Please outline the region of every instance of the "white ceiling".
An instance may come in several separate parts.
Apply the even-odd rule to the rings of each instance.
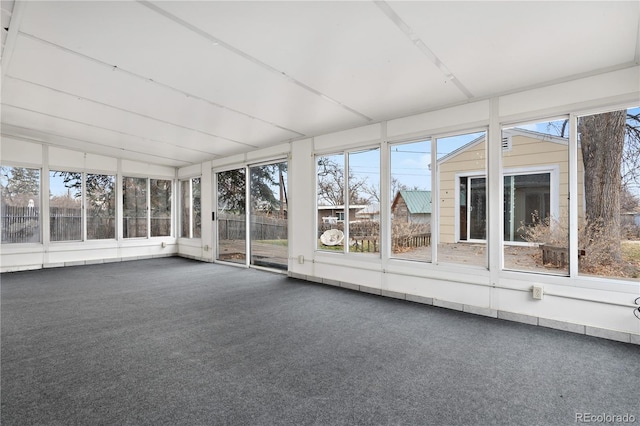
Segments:
[[[633,66],[640,62],[640,3],[636,1],[501,2],[414,1],[410,2],[266,1],[155,1],[2,1],[3,46],[2,69],[2,133],[94,153],[170,166],[182,166],[333,131],[350,128],[578,76]]]

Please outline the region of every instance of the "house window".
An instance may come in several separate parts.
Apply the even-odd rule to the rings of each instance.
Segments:
[[[390,182],[391,212],[391,256],[397,258],[428,262],[432,260],[431,239],[432,199],[431,181],[431,139],[408,143],[390,145],[390,165],[391,177]]]
[[[162,236],[171,236],[171,194],[172,180],[150,179],[150,195],[151,237]]]
[[[317,209],[317,246],[319,250],[365,253],[379,253],[380,246],[379,237],[380,215],[379,207],[380,195],[380,148],[370,149],[316,157],[317,185],[316,189]]]
[[[512,242],[517,241],[522,242],[526,241],[528,229],[542,223],[549,223],[551,215],[551,173],[540,173],[524,175],[504,175],[504,241]]]
[[[347,156],[348,162],[348,209],[344,208],[348,213],[345,218],[348,223],[349,244],[346,251],[362,253],[379,253],[380,237],[380,148],[361,151],[349,152]]]
[[[569,140],[565,118],[559,120],[535,122],[503,129],[502,138],[511,140],[511,149],[502,152],[503,200],[503,256],[505,269],[514,270],[567,275],[569,271],[568,244],[569,240],[568,219],[569,162],[568,155]]]
[[[187,180],[180,181],[181,205],[181,231],[180,236],[184,238],[201,238],[201,179],[198,177]]]
[[[49,215],[50,241],[81,241],[83,238],[82,232],[83,226],[83,221],[82,212],[83,208],[82,195],[82,173],[65,171],[55,171],[51,170],[49,177]]]
[[[640,275],[640,170],[638,154],[640,150],[640,106],[578,117],[577,121],[578,139],[578,192],[583,194],[578,207],[578,274],[638,281]]]
[[[86,191],[87,235],[87,240],[110,239],[115,238],[116,190],[116,179],[114,175],[91,174],[87,174],[85,182]]]
[[[462,264],[487,267],[486,233],[487,225],[486,149],[486,132],[478,132],[455,135],[436,139],[436,164],[438,188],[438,235],[437,258],[439,262]]]
[[[84,174],[79,172],[57,171],[51,170],[49,180],[49,224],[51,241],[84,241],[83,230],[86,222],[86,240],[115,239],[115,213],[116,209],[115,176],[98,174]]]
[[[337,251],[344,251],[344,215],[345,201],[344,197],[345,191],[345,158],[344,154],[316,156],[317,172],[316,198],[317,202],[317,246],[318,250]]]
[[[40,170],[29,168],[2,166],[0,170],[1,202],[1,210],[2,223],[1,240],[2,244],[11,243],[37,243],[41,241],[40,234]]]
[[[123,234],[124,238],[132,238],[147,237],[147,232],[148,228],[147,223],[147,212],[148,208],[147,201],[147,179],[143,178],[129,177],[123,177]]]

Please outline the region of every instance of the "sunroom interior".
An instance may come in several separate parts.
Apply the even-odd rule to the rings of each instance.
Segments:
[[[2,0],[2,220],[1,269],[2,273],[170,256],[277,271],[300,279],[482,315],[640,344],[640,322],[635,314],[640,294],[640,189],[638,172],[640,113],[640,5],[637,1],[523,2],[367,1],[347,2],[205,1],[39,2]],[[402,216],[391,208],[401,190],[429,200],[425,206],[412,205]],[[608,168],[605,177],[592,175],[599,166]],[[604,167],[596,158],[614,158]]]

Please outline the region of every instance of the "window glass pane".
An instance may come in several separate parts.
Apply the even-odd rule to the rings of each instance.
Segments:
[[[288,266],[288,239],[287,216],[287,190],[286,186],[287,172],[287,162],[250,167],[251,203],[251,264],[286,270]]]
[[[143,178],[125,177],[123,179],[123,238],[147,237],[147,179]]]
[[[39,220],[40,204],[40,171],[37,169],[3,166],[0,169],[0,184],[2,192],[1,206],[2,226],[1,239],[2,243],[40,243],[40,224]]]
[[[228,171],[217,173],[218,215],[217,213],[218,230],[217,234],[218,238],[218,248],[217,259],[230,262],[246,264],[246,218],[245,214],[246,204],[246,195],[245,191],[246,187],[245,169],[236,169]]]
[[[192,195],[193,217],[193,229],[192,234],[193,238],[201,238],[201,178],[192,178]]]
[[[77,172],[57,171],[51,170],[49,178],[49,211],[50,241],[77,241],[82,240],[82,174]]]
[[[151,236],[171,236],[171,192],[172,180],[167,180],[151,179],[150,184]]]
[[[578,119],[579,152],[578,177],[579,191],[583,192],[578,208],[579,222],[579,274],[636,280],[640,278],[640,108],[636,108],[585,116]]]
[[[349,170],[348,179],[349,203],[347,213],[345,208],[345,215],[348,221],[348,232],[349,238],[348,251],[362,253],[379,253],[380,249],[379,233],[380,217],[380,148],[359,152],[352,152],[348,154]]]
[[[431,170],[430,166],[431,158],[431,140],[393,145],[390,149],[391,175],[390,189],[391,201],[391,249],[393,257],[405,259],[429,262],[432,258],[431,247],[431,221],[432,213]]]
[[[317,171],[317,222],[318,226],[317,235],[317,248],[320,250],[337,251],[344,251],[344,229],[345,213],[344,215],[345,204],[344,200],[345,168],[344,154],[322,156],[316,157]]]
[[[437,139],[437,167],[439,183],[439,220],[437,256],[439,262],[487,266],[486,233],[487,206],[486,189],[486,132],[478,132]]]
[[[190,238],[191,236],[190,232],[191,228],[191,215],[192,211],[191,206],[191,199],[190,180],[184,180],[180,182],[180,198],[181,216],[180,237],[185,238]]]
[[[503,215],[504,255],[504,269],[549,273],[568,275],[569,261],[568,195],[569,187],[568,157],[569,149],[568,120],[557,120],[540,122],[503,129],[502,134],[503,189],[504,203]]]
[[[87,240],[102,239],[111,239],[115,238],[115,226],[116,196],[115,185],[116,179],[114,175],[88,174],[86,180],[87,226]]]
[[[541,223],[549,223],[551,219],[551,173],[535,173],[523,175],[515,175],[505,174],[503,179],[504,189],[504,242],[527,242],[528,235],[527,230]]]

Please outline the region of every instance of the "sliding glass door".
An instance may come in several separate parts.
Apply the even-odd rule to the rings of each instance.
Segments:
[[[463,177],[460,182],[460,207],[460,240],[464,241],[469,240],[486,240],[486,179],[478,177]]]
[[[217,230],[218,246],[216,259],[219,260],[242,264],[246,263],[246,177],[245,168],[217,173],[217,197],[218,201],[217,216]]]
[[[278,162],[251,166],[217,173],[217,253],[216,260],[287,270],[288,266],[287,180],[287,162]]]
[[[287,186],[287,162],[281,162],[249,167],[251,195],[250,206],[250,260],[252,265],[267,267],[286,270],[288,266]]]

